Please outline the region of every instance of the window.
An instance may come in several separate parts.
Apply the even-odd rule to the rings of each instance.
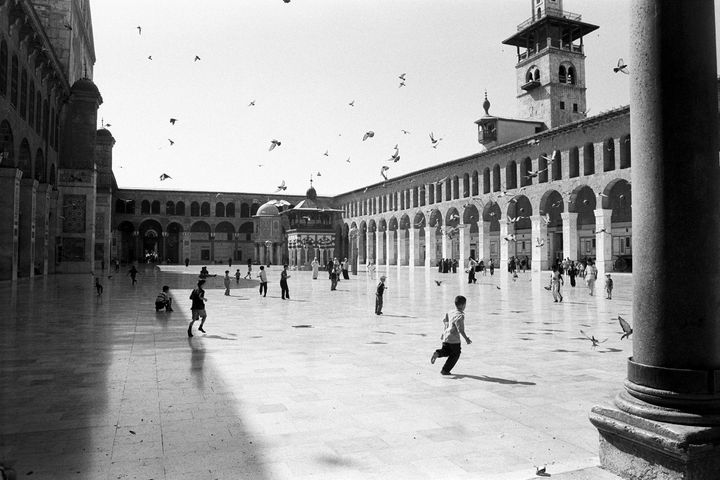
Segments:
[[[175,206],[174,202],[170,201],[167,201],[166,204],[166,215],[174,215],[175,213]]]
[[[567,75],[565,66],[564,65],[560,65],[558,74],[559,76],[559,82],[562,83],[566,83],[567,79]]]
[[[203,202],[200,208],[200,216],[210,216],[210,204],[207,202]]]
[[[159,201],[156,200],[152,202],[151,207],[151,213],[155,214],[159,214],[161,206]]]
[[[175,206],[175,215],[182,216],[186,215],[185,214],[185,206],[184,202],[180,201]]]
[[[559,105],[561,110],[565,110],[565,103],[564,101],[560,101]]]
[[[190,208],[190,215],[193,216],[200,216],[200,207],[198,203],[199,202],[192,202]]]
[[[574,113],[578,113],[578,105],[577,103],[573,103],[573,111]]]
[[[147,200],[143,200],[141,203],[141,214],[149,214],[150,212],[150,202]]]

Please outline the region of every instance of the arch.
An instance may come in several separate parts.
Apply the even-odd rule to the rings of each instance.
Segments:
[[[538,183],[547,183],[549,177],[548,170],[549,172],[548,161],[550,160],[546,154],[542,153],[538,158]]]
[[[377,231],[377,225],[375,220],[374,219],[370,219],[368,222],[367,227],[368,232],[373,233]]]
[[[254,233],[254,226],[253,222],[250,221],[242,223],[238,229],[239,234],[240,233],[250,233],[250,234]]]
[[[477,170],[474,170],[472,174],[472,188],[471,195],[475,196],[480,194],[479,193],[479,174]]]
[[[207,222],[203,221],[196,221],[191,225],[190,229],[190,233],[208,233],[208,235],[211,231],[211,227]]]
[[[166,210],[165,214],[168,215],[175,215],[175,205],[173,201],[167,201],[166,204]]]
[[[421,211],[419,211],[415,213],[413,221],[412,228],[419,229],[423,229],[426,225],[426,219],[425,214]]]
[[[490,171],[489,167],[486,167],[483,172],[483,193],[486,194],[490,193],[491,189],[491,184]]]
[[[567,72],[567,83],[573,85],[577,83],[576,71],[574,67],[575,66],[569,66]]]
[[[433,209],[430,213],[430,216],[428,220],[428,225],[431,227],[437,227],[442,225],[443,223],[443,217],[441,212],[437,209]]]
[[[606,138],[603,143],[603,172],[611,171],[615,169],[615,146],[613,138]]]
[[[520,168],[520,175],[521,173],[520,184],[521,186],[525,186],[532,185],[532,178],[531,174],[532,170],[532,162],[530,157],[526,157],[521,161]]]
[[[515,161],[511,160],[506,166],[506,190],[513,189],[517,188],[517,165]]]
[[[493,192],[497,192],[501,190],[501,187],[500,168],[499,164],[495,164],[493,167],[492,178],[492,190]]]
[[[47,167],[44,154],[42,149],[38,148],[36,152],[35,158],[34,169],[34,177],[38,182],[43,183],[47,183]]]
[[[150,210],[151,206],[150,202],[147,200],[143,200],[141,203],[141,208],[140,213],[143,214],[150,214]]]
[[[234,202],[228,202],[225,207],[225,215],[228,217],[235,217],[235,206]]]
[[[260,206],[260,204],[257,200],[253,200],[253,203],[252,203],[250,212],[252,217],[253,216],[256,215],[257,212]]]
[[[216,235],[216,240],[229,241],[234,241],[234,236],[235,230],[233,225],[230,222],[224,221],[216,225],[214,230]]]
[[[154,214],[160,214],[160,210],[161,206],[159,201],[158,200],[154,200],[151,205],[151,213]]]
[[[463,176],[463,186],[462,195],[465,199],[466,198],[470,196],[470,175],[466,172]]]
[[[162,227],[158,221],[153,219],[146,219],[138,227],[142,244],[142,257],[146,262],[155,262],[159,259],[163,259],[164,255],[163,246],[161,241]]]
[[[527,84],[528,83],[534,81],[539,81],[540,79],[540,72],[539,68],[535,65],[533,65],[527,70],[525,78]]]
[[[619,147],[620,151],[620,168],[622,169],[631,167],[631,148],[630,135],[628,134],[620,137],[620,143]]]
[[[387,220],[386,222],[385,218],[380,218],[377,223],[378,231],[383,232],[387,230]]]
[[[484,222],[490,222],[490,231],[494,232],[499,231],[500,227],[499,223],[502,216],[500,208],[497,202],[488,202],[483,209],[482,217]]]
[[[185,214],[185,203],[182,201],[178,201],[175,206],[175,214],[179,216],[184,216]]]
[[[209,202],[203,202],[200,206],[200,216],[209,217],[210,215],[210,206]]]
[[[566,83],[567,79],[567,71],[565,66],[561,64],[559,67],[558,74],[559,83]]]
[[[220,202],[217,202],[215,206],[215,216],[218,217],[225,217],[225,207],[224,203]]]
[[[240,217],[242,218],[246,218],[250,216],[250,207],[251,206],[244,202],[240,204]]]
[[[458,211],[454,206],[446,212],[445,225],[455,227],[460,223],[461,217]]]
[[[166,233],[167,231],[165,258],[169,263],[180,263],[180,248],[182,241],[182,237],[183,229],[182,225],[176,222],[170,222],[166,228]]]
[[[578,213],[578,225],[595,225],[595,218],[594,211],[596,208],[596,196],[594,191],[587,185],[582,185],[575,188],[572,193],[568,209],[571,212]]]
[[[589,142],[584,145],[583,150],[583,174],[586,176],[595,174],[595,151],[593,142]]]
[[[132,199],[125,202],[125,213],[128,214],[132,214],[134,215],[136,211],[136,204],[135,200],[132,200]]]
[[[410,219],[409,215],[407,214],[403,214],[400,219],[398,224],[398,228],[402,230],[406,230],[410,228],[411,228]]]
[[[126,213],[126,203],[125,201],[121,199],[117,199],[115,202],[115,212],[119,214],[123,214]]]
[[[200,206],[198,202],[194,201],[192,201],[190,207],[190,215],[195,217],[200,216]]]
[[[468,203],[463,206],[462,219],[463,224],[471,224],[479,221],[480,215],[476,205],[473,203]]]
[[[565,203],[561,194],[555,190],[550,190],[545,192],[541,198],[539,205],[540,211],[540,215],[549,215],[548,227],[560,225],[562,224],[562,219],[561,215],[564,211]]]
[[[572,147],[569,151],[569,177],[574,178],[579,176],[579,151],[578,147]]]
[[[602,209],[613,209],[612,222],[630,223],[632,219],[631,215],[632,209],[631,184],[626,180],[622,179],[614,179],[603,189],[602,204]]]
[[[32,159],[29,142],[25,137],[20,144],[19,151],[17,168],[23,172],[23,178],[32,178]]]
[[[554,150],[553,155],[551,159],[552,161],[552,180],[554,181],[562,179],[562,153],[558,150]]]
[[[394,231],[398,230],[399,226],[399,223],[397,218],[395,217],[391,217],[388,222],[387,227],[388,231]]]
[[[531,230],[531,222],[530,218],[533,213],[533,211],[531,203],[527,196],[523,195],[519,195],[512,198],[507,207],[507,217],[514,219],[515,230]]]

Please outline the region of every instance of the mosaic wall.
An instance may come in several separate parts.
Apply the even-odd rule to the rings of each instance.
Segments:
[[[63,195],[63,233],[85,233],[86,229],[86,195]]]

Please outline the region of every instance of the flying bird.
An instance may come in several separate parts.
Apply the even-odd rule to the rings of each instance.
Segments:
[[[597,231],[595,231],[595,234],[603,233],[607,233],[605,228],[603,228]]]
[[[351,163],[350,157],[351,159],[350,155],[346,160],[347,163]]]
[[[509,242],[512,241],[516,241],[516,237],[515,234],[510,234],[506,236],[505,235],[504,240],[505,240]]]
[[[197,55],[195,55],[194,60],[194,62],[196,62],[202,59]]]
[[[538,237],[536,239],[537,243],[536,246],[540,247],[544,246],[545,242],[544,240]]]
[[[146,58],[148,58],[148,60],[152,60],[152,55],[150,55]]]
[[[281,184],[278,186],[276,191],[274,192],[276,193],[280,191],[285,191],[287,188],[285,180],[282,180]]]
[[[458,214],[454,213],[449,216],[449,220],[453,220],[458,219],[460,218]]]
[[[329,152],[330,151],[326,150],[323,155],[325,156],[329,156]]]
[[[546,465],[541,468],[537,466],[535,466],[536,470],[536,476],[545,477],[549,477],[552,475],[548,473],[547,473],[546,469],[547,465]]]
[[[536,177],[541,173],[545,172],[549,169],[547,168],[545,168],[545,169],[528,172],[528,175],[525,176],[526,179],[528,179]]]
[[[289,4],[291,0],[283,0],[283,2],[287,4],[288,2]]]
[[[541,216],[542,220],[544,221],[546,225],[550,223],[550,217],[549,213],[545,214],[546,215]]]
[[[170,147],[171,146],[173,146],[175,142],[171,139],[168,139]]]
[[[618,316],[618,320],[623,331],[624,332],[620,339],[628,338],[629,340],[629,336],[633,333],[633,330],[630,324],[623,318],[619,315]]]
[[[385,181],[386,180],[388,179],[388,178],[386,174],[384,173],[391,167],[387,166],[382,166],[380,172]]]
[[[64,28],[71,31],[73,30],[72,26],[68,25],[70,24],[65,23],[64,26]]]
[[[431,141],[431,143],[433,146],[433,148],[436,148],[438,144],[442,139],[442,138],[435,139],[433,132],[430,132],[429,136]]]
[[[141,35],[142,29],[142,27],[141,26],[137,26],[138,34]]]
[[[590,340],[592,344],[592,348],[598,347],[597,346],[601,343],[603,343],[607,341],[607,337],[605,340],[600,341],[593,336],[589,336],[582,330],[580,330],[580,332],[586,339]]]
[[[354,107],[354,100],[353,100],[347,104],[350,105],[348,106]]]
[[[167,179],[169,179],[173,178],[165,173],[164,173],[159,176],[160,181],[163,181]]]
[[[404,86],[406,86],[405,82],[400,82],[399,85],[398,89],[399,88],[400,88]]]
[[[403,81],[407,80],[406,79],[405,76],[406,78],[406,73],[402,73],[398,78]]]
[[[255,106],[255,100],[252,100],[248,105],[248,107]]]
[[[441,285],[443,281],[441,280],[434,280],[437,286],[440,286]]]
[[[269,147],[269,151],[271,151],[275,148],[281,145],[281,142],[275,139],[271,140],[271,143]]]
[[[538,139],[532,139],[527,142],[528,145],[538,145],[540,142],[540,140]]]
[[[627,66],[627,65],[622,58],[618,58],[617,66],[612,69],[616,73],[621,72],[627,75],[629,72]]]
[[[169,121],[172,125],[176,125],[175,124],[177,120],[178,119],[172,118],[170,118]]]
[[[410,134],[410,132],[406,130],[402,129],[401,128],[401,132],[405,135]]]
[[[318,171],[316,175],[317,176],[322,176],[320,171]]]
[[[216,198],[218,198],[224,194],[220,193],[217,193],[216,196]]]
[[[393,161],[391,162],[397,163],[400,159],[400,158],[398,146],[397,143],[394,148],[396,150],[395,151],[388,161]]]
[[[375,134],[373,131],[369,131],[365,133],[363,137],[363,141],[367,140],[369,138],[373,138]]]

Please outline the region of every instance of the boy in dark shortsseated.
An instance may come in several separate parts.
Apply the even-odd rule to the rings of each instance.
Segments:
[[[459,359],[461,352],[461,337],[464,338],[468,345],[472,343],[471,339],[466,336],[464,329],[464,312],[467,301],[465,296],[455,296],[455,310],[447,313],[443,320],[444,328],[441,336],[442,342],[442,347],[434,351],[431,357],[431,362],[433,365],[438,357],[448,357],[441,371],[441,375],[451,375],[451,371]]]

